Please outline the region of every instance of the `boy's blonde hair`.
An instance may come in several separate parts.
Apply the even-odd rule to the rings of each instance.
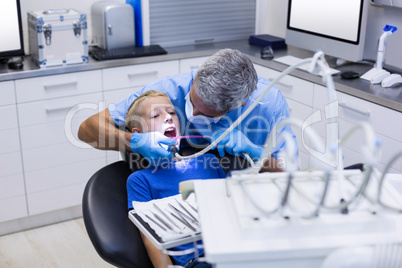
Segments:
[[[136,98],[129,108],[127,113],[126,116],[126,126],[130,131],[134,128],[138,128],[138,129],[142,130],[140,119],[143,115],[141,110],[140,107],[141,103],[146,99],[150,97],[164,96],[170,99],[164,92],[154,90],[150,90],[142,94]]]

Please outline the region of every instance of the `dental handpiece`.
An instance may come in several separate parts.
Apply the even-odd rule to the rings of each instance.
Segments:
[[[172,137],[172,139],[177,140],[183,139],[198,138],[208,139],[212,140],[212,137],[208,136],[195,135],[192,135],[188,136],[184,136]],[[173,156],[177,156],[175,155],[179,153],[179,152],[176,146],[173,144],[174,145],[169,145],[170,150]]]

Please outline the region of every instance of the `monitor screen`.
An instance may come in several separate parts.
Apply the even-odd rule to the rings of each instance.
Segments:
[[[363,56],[365,32],[367,17],[367,13],[365,0],[289,0],[286,40],[288,44],[314,51],[318,50],[322,50],[325,54],[341,58],[346,60],[357,61],[361,60]]]
[[[22,28],[20,10],[19,0],[0,0],[0,34],[1,38],[0,45],[0,58],[5,58],[15,56],[19,56],[24,55]]]

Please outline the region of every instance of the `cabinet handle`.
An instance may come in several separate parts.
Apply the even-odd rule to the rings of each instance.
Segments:
[[[153,75],[155,75],[155,77],[158,73],[158,71],[156,70],[152,71],[139,73],[128,73],[127,75],[129,78],[137,76]]]
[[[48,113],[58,112],[60,111],[73,109],[71,108],[75,107],[71,105],[69,106],[63,106],[52,108],[51,108],[46,107],[45,109],[47,114]]]
[[[44,85],[45,90],[46,89],[49,89],[61,87],[74,86],[75,88],[78,83],[77,81],[72,81],[70,82],[60,83],[56,84]]]
[[[276,85],[279,85],[285,87],[289,89],[293,89],[293,85],[289,84],[286,84],[281,82],[277,82]],[[274,79],[272,78],[268,79],[272,82]]]
[[[368,117],[370,116],[370,112],[368,111],[362,111],[346,104],[347,103],[341,102],[340,101],[339,106],[359,114],[363,116]]]

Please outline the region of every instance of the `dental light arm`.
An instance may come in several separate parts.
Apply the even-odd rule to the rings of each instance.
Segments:
[[[317,51],[312,58],[305,59],[287,68],[267,86],[261,94],[239,118],[212,143],[198,153],[188,156],[182,156],[175,152],[176,157],[183,160],[197,157],[207,152],[214,147],[227,135],[242,122],[263,98],[267,92],[285,76],[295,69],[307,63],[310,63],[309,73],[318,74],[322,75],[323,79],[327,86],[328,90],[328,101],[331,103],[336,100],[335,86],[334,85],[330,69],[325,59],[323,51]],[[250,161],[252,172],[258,172],[263,166],[263,160],[267,158],[271,152],[271,150],[266,148],[271,142],[272,144],[273,135],[276,135],[275,131],[271,131],[270,135],[267,138],[264,148],[265,148],[258,162],[254,166],[250,157],[245,157]],[[330,126],[329,141],[329,145],[338,144],[338,135],[336,126]],[[329,114],[329,118],[335,119],[337,114],[336,107],[330,107]],[[279,122],[277,127],[287,125],[290,123],[285,120]],[[294,124],[302,128],[301,123],[295,123],[295,121],[290,121]],[[318,143],[318,138],[312,138],[313,142]],[[312,132],[311,129],[308,133]]]
[[[208,146],[199,152],[192,155],[186,156],[182,156],[178,154],[174,155],[177,157],[182,160],[194,158],[204,154],[214,147],[227,135],[242,122],[243,119],[247,117],[250,113],[257,105],[262,99],[269,90],[279,81],[285,76],[298,67],[310,62],[311,60],[310,58],[299,62],[297,64],[290,66],[286,69],[276,78],[268,85],[262,93],[250,106],[230,127],[223,132],[221,136]]]

